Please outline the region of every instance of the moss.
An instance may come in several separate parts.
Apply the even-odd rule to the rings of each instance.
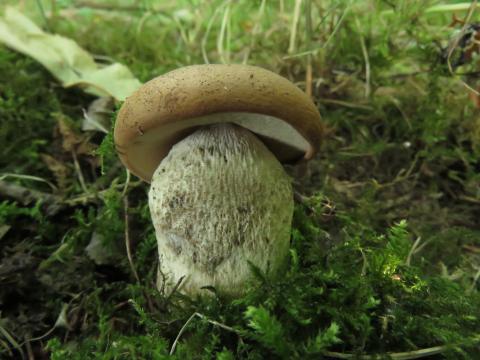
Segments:
[[[477,88],[476,67],[475,61],[455,67],[455,78],[449,71],[443,55],[455,29],[446,26],[451,22],[451,12],[426,13],[431,2],[391,1],[310,1],[312,28],[307,29],[304,6],[293,38],[294,2],[214,1],[207,3],[194,0],[169,5],[152,2],[104,2],[80,7],[69,1],[42,3],[47,14],[52,3],[57,5],[53,19],[47,19],[50,30],[71,37],[106,63],[110,58],[127,64],[142,81],[174,68],[192,63],[242,61],[267,67],[293,80],[302,88],[309,86],[307,69],[312,66],[312,94],[329,129],[321,153],[309,163],[304,178],[295,177],[295,187],[301,201],[296,207],[289,266],[284,275],[271,281],[252,266],[254,277],[244,298],[233,300],[218,298],[213,289],[204,289],[215,296],[195,298],[155,291],[157,248],[147,204],[147,186],[132,178],[129,182],[114,154],[112,134],[82,134],[79,124],[92,99],[78,90],[61,88],[45,70],[31,60],[0,47],[0,181],[59,196],[57,211],[48,212],[42,199],[25,204],[4,193],[0,204],[0,301],[1,313],[0,358],[16,358],[27,352],[26,340],[45,336],[28,344],[37,357],[92,359],[167,359],[178,336],[172,359],[210,359],[319,358],[329,352],[379,355],[443,346],[435,358],[476,359],[479,347],[480,307],[478,272],[479,263],[479,110],[461,81]],[[78,153],[76,159],[62,148],[62,134],[56,130],[59,116],[70,119],[72,133],[88,142],[98,153]],[[110,263],[98,264],[84,251],[94,236],[101,235],[105,253],[118,254]],[[44,162],[44,153],[67,169],[62,190],[56,172]],[[128,196],[127,212],[132,263],[125,258],[125,192]],[[54,326],[65,304],[67,325]],[[36,1],[27,0],[27,11],[38,14]],[[6,173],[29,175],[37,179],[2,177]],[[125,11],[121,6],[134,6],[135,10]]]

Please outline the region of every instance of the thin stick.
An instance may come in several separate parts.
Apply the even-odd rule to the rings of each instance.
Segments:
[[[134,276],[138,284],[140,284],[140,279],[137,272],[134,264],[132,255],[131,250],[131,246],[129,226],[129,213],[128,211],[129,207],[128,194],[123,197],[124,201],[125,233],[125,242],[127,254],[129,265]],[[147,301],[148,308],[151,312],[155,310],[154,309],[153,303],[147,291],[143,289],[143,294]]]
[[[0,195],[12,198],[18,201],[24,205],[26,205],[34,201],[41,201],[46,204],[50,205],[61,202],[61,197],[31,189],[4,181],[0,180]]]
[[[9,177],[14,178],[29,180],[46,183],[53,190],[58,192],[58,188],[52,183],[51,182],[40,177],[29,175],[22,174],[8,173],[4,173],[0,175],[0,181],[9,178]]]
[[[231,327],[224,324],[218,322],[214,320],[212,320],[208,318],[204,315],[200,313],[196,312],[195,315],[208,322],[213,325],[217,326],[225,330],[238,334],[238,331]]]
[[[86,186],[86,184],[79,164],[78,159],[76,155],[75,150],[71,149],[73,150],[71,151],[74,162],[74,166],[77,174],[78,179],[82,188],[85,193],[87,193],[89,192]]]
[[[125,197],[127,193],[129,185],[130,185],[131,175],[130,171],[127,168],[126,170],[126,179],[124,187],[122,191],[122,197]]]
[[[125,242],[127,254],[127,256],[131,270],[137,282],[140,283],[140,280],[137,272],[134,265],[131,253],[130,239],[129,226],[129,211],[128,213],[129,205],[128,197],[127,194],[124,198],[124,205],[125,237]]]
[[[414,351],[395,353],[387,353],[386,355],[395,360],[406,360],[417,359],[430,356],[444,352],[447,348],[447,346],[437,346],[435,347],[427,348]],[[323,354],[328,357],[340,359],[353,359],[370,360],[377,359],[379,355],[363,355],[359,356],[355,354],[343,353],[326,351]]]
[[[194,312],[185,323],[180,330],[176,338],[175,339],[169,354],[172,356],[176,348],[178,342],[180,338],[183,334],[190,323],[195,317],[198,317],[202,319],[215,326],[217,326],[223,329],[234,333],[240,336],[239,332],[233,328],[231,327],[208,318],[204,315],[200,313],[196,312]]]
[[[185,278],[187,276],[183,275],[177,281],[177,282],[166,299],[166,302],[168,302],[173,295],[178,289]],[[164,287],[165,281],[165,277],[163,273],[161,271],[163,283],[162,284],[162,290]]]
[[[25,205],[29,204],[36,201],[40,201],[46,205],[46,210],[48,214],[53,215],[66,206],[75,206],[97,201],[97,200],[102,198],[102,196],[110,190],[110,188],[103,190],[80,195],[80,196],[68,199],[64,199],[59,196],[24,187],[19,185],[0,180],[0,195],[11,198]],[[139,180],[138,182],[130,182],[130,186],[138,186],[142,184]],[[125,189],[126,184],[118,184],[113,186],[113,188],[123,187]]]
[[[31,360],[35,360],[35,356],[34,356],[32,348],[30,343],[28,342],[26,342],[25,346],[27,350],[28,359]]]
[[[63,207],[62,204],[63,199],[61,197],[54,195],[23,187],[15,184],[11,184],[7,182],[0,180],[0,195],[11,198],[19,202],[24,205],[27,205],[37,201],[39,201],[43,204],[45,204],[45,210],[48,215],[53,215],[57,213]]]
[[[195,318],[196,314],[197,313],[193,313],[185,323],[182,327],[177,335],[171,348],[169,355],[173,355],[173,352],[174,354],[178,342],[180,338],[185,331],[190,322]]]

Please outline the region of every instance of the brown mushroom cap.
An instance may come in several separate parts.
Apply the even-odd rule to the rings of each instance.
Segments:
[[[257,67],[245,65],[225,65],[214,64],[189,66],[172,71],[149,81],[127,98],[120,110],[116,122],[114,132],[115,146],[124,165],[134,174],[148,182],[161,161],[168,153],[173,145],[203,125],[224,122],[234,123],[247,128],[258,135],[281,162],[295,162],[301,159],[310,159],[318,149],[323,130],[319,112],[308,96],[288,80],[270,71]]]

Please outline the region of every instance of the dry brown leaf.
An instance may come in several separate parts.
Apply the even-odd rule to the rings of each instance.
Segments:
[[[66,189],[68,182],[68,178],[70,170],[65,164],[51,156],[47,154],[39,154],[42,160],[53,174],[55,176],[56,182],[60,190],[62,191]]]
[[[68,122],[68,121],[64,115],[60,114],[57,117],[57,122],[59,131],[62,137],[62,145],[65,151],[70,153],[72,150],[76,150],[77,145],[83,142],[82,137],[78,134],[76,134],[72,126]]]
[[[59,114],[55,117],[57,117],[58,130],[62,138],[62,146],[65,151],[69,153],[74,151],[76,155],[92,155],[95,146],[89,142],[89,137],[84,134],[81,134],[76,131],[73,125],[63,114]]]

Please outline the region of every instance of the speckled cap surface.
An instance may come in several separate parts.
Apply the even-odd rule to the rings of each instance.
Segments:
[[[172,71],[149,81],[127,98],[120,110],[115,125],[114,134],[115,146],[122,162],[131,172],[149,183],[153,173],[161,161],[168,153],[173,145],[196,130],[200,126],[223,122],[230,122],[247,128],[258,135],[281,162],[294,162],[304,159],[309,160],[317,150],[322,136],[323,128],[318,110],[310,98],[290,81],[270,71],[257,67],[245,65],[226,65],[213,64],[189,66]]]

